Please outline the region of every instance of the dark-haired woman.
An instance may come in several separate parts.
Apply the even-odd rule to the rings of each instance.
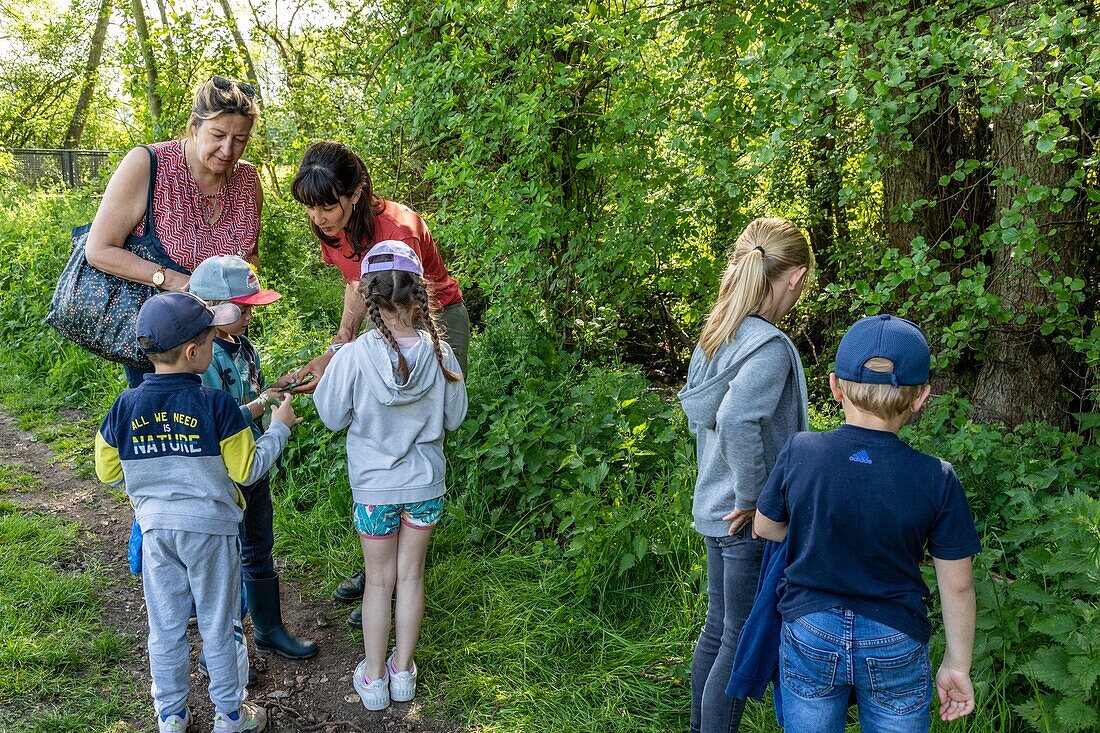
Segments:
[[[260,111],[251,84],[216,75],[197,88],[185,137],[151,144],[156,164],[152,204],[154,232],[171,260],[188,273],[207,258],[222,255],[237,255],[257,265],[262,189],[256,168],[241,159]],[[124,248],[126,236],[145,233],[152,156],[141,146],[127,153],[108,183],[88,237],[86,255],[89,264],[108,273],[165,290],[185,291],[190,279],[188,274],[156,265]],[[296,659],[311,657],[317,653],[316,642],[291,635],[282,621],[278,579],[273,562],[272,502],[266,479],[240,489],[247,503],[240,529],[242,572],[258,650]],[[129,387],[137,387],[146,375],[143,371],[126,366]],[[250,685],[255,675],[250,668]]]
[[[446,331],[447,340],[465,372],[469,330],[469,320],[458,283],[449,273],[425,222],[416,212],[400,203],[383,199],[374,193],[369,170],[356,153],[345,144],[331,141],[313,143],[306,151],[292,185],[292,196],[305,206],[311,222],[311,229],[319,243],[324,261],[337,266],[346,282],[340,327],[332,342],[334,346],[354,340],[366,316],[366,305],[357,291],[360,264],[363,257],[376,243],[388,240],[400,241],[413,248],[423,264],[426,279],[432,286]],[[330,350],[305,366],[297,375],[320,377],[334,350]],[[315,381],[296,391],[311,392]]]
[[[310,146],[303,157],[292,185],[292,196],[307,208],[312,230],[319,243],[324,261],[336,265],[346,281],[340,325],[328,351],[311,361],[294,375],[299,382],[311,375],[313,379],[294,391],[312,392],[334,353],[343,344],[354,341],[366,316],[366,303],[358,291],[362,258],[375,244],[388,240],[403,242],[413,249],[423,265],[424,277],[431,285],[445,331],[445,337],[465,375],[467,368],[467,353],[469,338],[469,318],[458,283],[449,273],[424,220],[413,210],[399,203],[378,197],[373,190],[369,170],[357,154],[345,144],[333,141],[321,141]],[[335,593],[339,600],[353,602],[363,597],[363,575],[361,571],[340,584]],[[360,626],[360,609],[355,610],[348,622],[354,626]]]

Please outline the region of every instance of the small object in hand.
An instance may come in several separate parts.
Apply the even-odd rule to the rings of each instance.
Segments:
[[[307,383],[312,382],[316,375],[312,373],[308,373],[300,380],[296,379],[287,384],[282,390],[290,390]]]

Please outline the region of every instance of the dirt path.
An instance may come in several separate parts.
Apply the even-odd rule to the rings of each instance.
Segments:
[[[381,713],[365,711],[351,685],[351,673],[362,653],[360,637],[343,623],[350,608],[299,594],[294,590],[309,580],[284,577],[282,587],[284,619],[293,631],[316,639],[321,651],[313,660],[291,661],[275,656],[250,655],[254,665],[261,670],[260,682],[248,692],[250,701],[266,706],[270,717],[269,730],[312,733],[381,732],[458,733],[457,727],[441,725],[423,717],[419,703],[395,704]],[[79,570],[92,563],[105,569],[110,581],[103,594],[106,624],[132,638],[134,653],[124,663],[126,671],[134,676],[139,691],[148,689],[149,680],[145,644],[145,612],[140,580],[129,574],[125,554],[132,516],[128,504],[119,501],[98,481],[77,478],[69,467],[57,461],[52,450],[18,427],[12,417],[0,411],[0,445],[5,446],[0,463],[17,465],[38,476],[42,485],[37,490],[5,494],[7,500],[79,523],[83,528],[78,536],[80,555],[67,570]],[[189,632],[192,644],[191,704],[201,731],[208,730],[214,711],[205,693],[207,681],[197,670],[199,638],[193,627]],[[151,721],[151,717],[129,722],[144,731]],[[245,621],[246,635],[251,636],[250,620]]]

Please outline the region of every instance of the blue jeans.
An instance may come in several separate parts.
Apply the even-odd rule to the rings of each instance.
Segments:
[[[762,562],[764,539],[752,539],[750,522],[735,536],[704,537],[707,551],[707,583],[708,605],[705,623],[694,651],[691,670],[692,700],[690,724],[692,733],[727,733],[738,730],[745,702],[726,696],[725,691],[731,672],[739,634],[752,606]]]
[[[239,535],[241,546],[242,575],[245,579],[254,580],[270,579],[276,577],[272,554],[274,541],[273,532],[273,510],[269,477],[265,477],[251,485],[239,487],[246,501],[246,507],[242,521],[239,526]]]
[[[864,733],[926,733],[930,728],[931,676],[928,646],[896,630],[841,607],[809,614],[783,626],[780,654],[780,673],[785,724],[787,733],[818,733],[844,730],[850,693],[854,691],[858,704],[861,729]]]

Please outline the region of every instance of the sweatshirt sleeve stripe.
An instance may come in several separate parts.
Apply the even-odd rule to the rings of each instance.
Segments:
[[[123,481],[123,475],[121,463],[117,448],[109,444],[103,437],[101,433],[97,431],[95,438],[95,468],[97,476],[102,482],[113,485]]]
[[[237,483],[246,483],[250,476],[256,452],[256,444],[250,428],[246,426],[242,430],[226,438],[220,442],[221,454],[231,480]]]

